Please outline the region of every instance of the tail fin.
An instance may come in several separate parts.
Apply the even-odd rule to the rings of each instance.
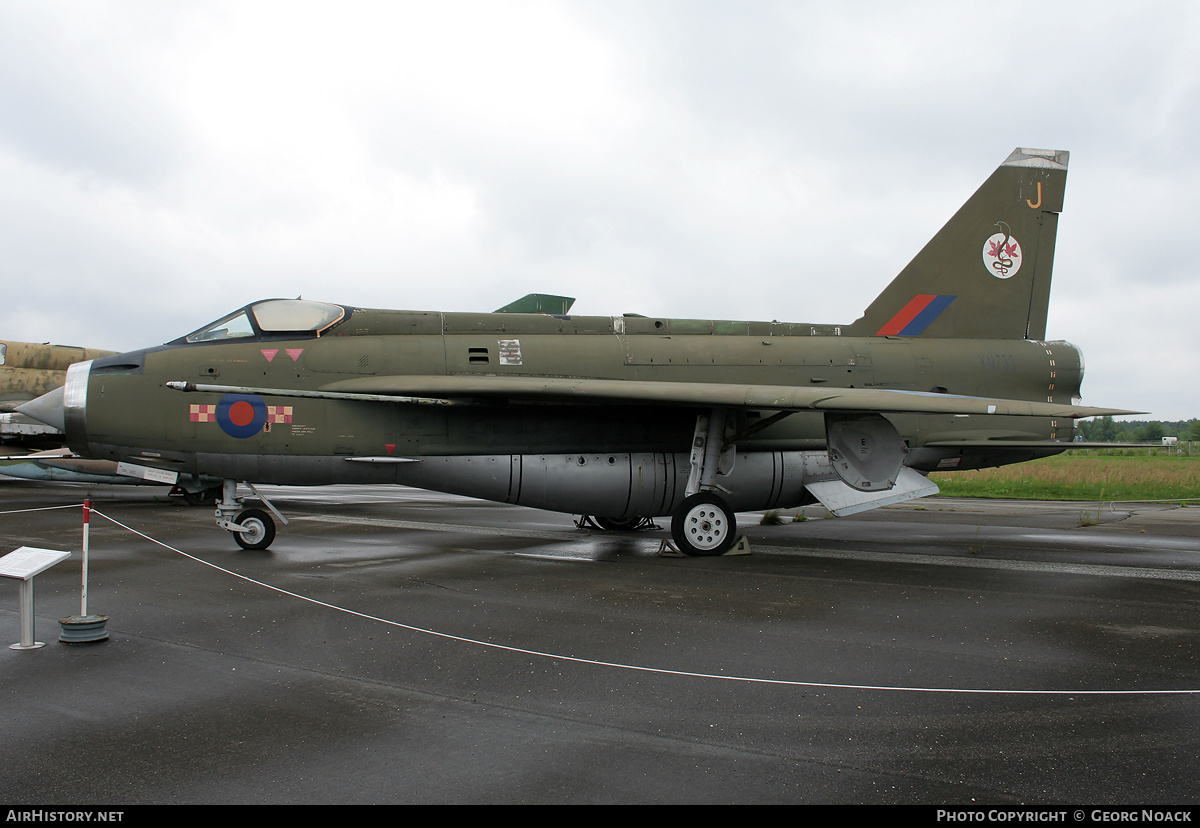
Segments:
[[[861,336],[882,335],[944,337],[1044,339],[1058,219],[1062,207],[1069,152],[1018,148],[984,183],[853,324],[842,329],[844,334]]]

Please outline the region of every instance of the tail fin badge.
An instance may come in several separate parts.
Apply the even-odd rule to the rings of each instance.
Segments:
[[[982,254],[984,265],[993,276],[1002,279],[1009,279],[1019,271],[1022,261],[1022,254],[1021,247],[1017,240],[1011,236],[1008,225],[1003,222],[997,222],[997,226],[1001,227],[1002,231],[991,236],[984,243]]]

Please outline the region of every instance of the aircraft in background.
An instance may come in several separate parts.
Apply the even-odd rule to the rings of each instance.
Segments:
[[[53,441],[53,431],[45,424],[18,416],[9,416],[20,405],[64,385],[67,368],[74,363],[112,355],[118,352],[66,346],[9,341],[0,341],[0,417],[0,439],[30,439],[49,436]]]
[[[496,310],[495,313],[535,313],[565,316],[573,305],[576,300],[572,297],[544,294],[528,294],[523,297]]]
[[[117,354],[116,351],[0,340],[0,443],[21,447],[26,453],[0,456],[0,476],[47,482],[106,484],[153,484],[161,481],[119,473],[118,462],[80,458],[64,447],[65,437],[60,429],[14,411],[20,405],[64,385],[67,370],[71,364]],[[211,503],[220,492],[220,481],[198,477],[185,479],[192,488],[177,487],[179,493],[191,504]],[[29,448],[41,449],[30,453]]]
[[[46,343],[41,344],[0,340],[0,412],[12,412],[16,406],[33,399],[63,385],[67,368],[74,363],[117,354],[113,351],[54,345]]]
[[[846,325],[567,315],[568,304],[544,303],[560,313],[452,313],[368,309],[297,299],[258,301],[165,345],[81,363],[70,368],[65,388],[20,407],[22,412],[62,427],[78,455],[120,462],[130,475],[209,475],[223,480],[216,520],[246,548],[267,548],[276,534],[267,511],[241,508],[237,484],[393,483],[570,513],[599,516],[615,527],[642,516],[670,516],[674,541],[689,555],[720,555],[736,541],[736,511],[790,508],[818,501],[838,516],[935,493],[928,471],[996,466],[1055,454],[1071,446],[1076,418],[1129,412],[1078,405],[1084,362],[1075,346],[1045,339],[1053,254],[1068,164],[1067,152],[1017,149],[855,321]]]

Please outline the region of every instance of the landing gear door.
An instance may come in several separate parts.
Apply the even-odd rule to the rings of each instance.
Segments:
[[[825,417],[828,451],[834,471],[846,484],[859,491],[884,491],[892,488],[901,470],[906,452],[906,447],[894,425],[880,414],[848,414],[826,413]]]

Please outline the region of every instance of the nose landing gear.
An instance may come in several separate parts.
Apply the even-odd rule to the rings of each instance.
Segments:
[[[222,483],[222,495],[216,506],[216,519],[217,525],[233,534],[235,541],[241,548],[249,550],[263,550],[268,548],[275,538],[276,532],[275,522],[267,511],[255,508],[243,509],[241,499],[237,497],[237,481],[225,479]],[[246,484],[271,512],[286,526],[288,521],[252,484]]]

